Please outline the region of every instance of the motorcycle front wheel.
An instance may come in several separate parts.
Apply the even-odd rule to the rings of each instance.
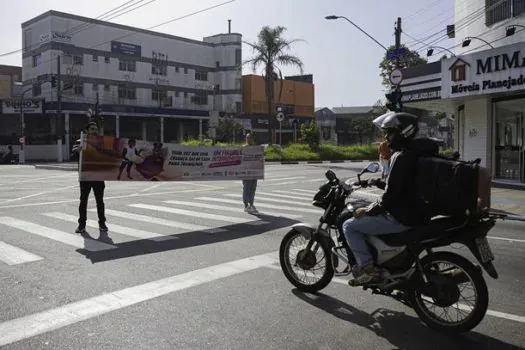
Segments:
[[[422,279],[414,284],[409,296],[412,306],[420,318],[427,326],[440,332],[456,334],[467,332],[477,326],[482,320],[487,312],[489,300],[488,289],[481,272],[466,258],[450,252],[438,252],[425,256],[421,261],[421,265],[428,279],[426,284]],[[471,296],[465,298],[464,293]]]
[[[331,281],[334,275],[331,247],[329,243],[330,239],[324,239],[320,237],[316,237],[310,250],[306,250],[309,239],[305,238],[301,233],[293,229],[284,236],[281,243],[279,253],[279,257],[281,268],[285,276],[295,287],[304,292],[316,292],[326,287]],[[293,246],[296,241],[299,243],[298,247]],[[321,274],[317,277],[313,276],[318,272]]]

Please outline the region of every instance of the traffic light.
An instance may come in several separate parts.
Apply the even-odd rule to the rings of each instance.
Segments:
[[[387,97],[388,103],[387,101],[386,106],[390,111],[400,112],[402,108],[402,97],[403,95],[400,89],[395,89],[397,90],[392,91],[389,93],[385,94],[386,99]]]
[[[57,78],[54,74],[51,78],[51,85],[53,88],[57,87]]]

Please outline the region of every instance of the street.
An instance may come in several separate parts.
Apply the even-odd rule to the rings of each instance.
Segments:
[[[453,338],[423,327],[412,310],[396,301],[345,284],[349,277],[338,277],[318,295],[304,294],[295,290],[281,272],[277,254],[282,237],[294,223],[305,221],[315,225],[323,211],[310,205],[317,188],[325,181],[324,172],[332,168],[339,178],[346,179],[368,164],[358,162],[339,164],[266,164],[266,178],[258,183],[255,204],[261,215],[256,217],[243,212],[241,181],[187,182],[106,182],[105,203],[111,242],[99,242],[95,199],[91,193],[88,209],[88,232],[93,240],[73,233],[77,225],[79,192],[76,172],[38,169],[21,165],[0,167],[0,349],[337,349],[525,349],[525,222],[501,222],[489,233],[499,277],[497,281],[484,273],[490,292],[489,311],[482,323],[471,332]],[[458,246],[449,248],[478,263],[467,249]]]

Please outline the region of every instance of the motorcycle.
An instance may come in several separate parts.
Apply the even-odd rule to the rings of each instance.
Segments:
[[[497,219],[513,218],[508,215],[486,211],[480,217],[471,218],[434,217],[429,224],[399,233],[367,237],[367,244],[377,266],[382,270],[381,282],[360,286],[365,290],[371,290],[373,294],[388,296],[414,309],[421,320],[430,328],[447,333],[463,333],[477,326],[483,319],[487,311],[489,300],[488,288],[481,269],[465,257],[449,251],[437,251],[433,249],[445,247],[458,243],[466,246],[491,278],[498,279],[498,274],[492,262],[494,257],[487,239],[487,234],[494,226]],[[346,201],[352,193],[361,188],[361,176],[366,173],[376,173],[379,169],[379,163],[372,163],[357,175],[357,182],[341,182],[333,171],[329,170],[325,173],[328,182],[321,186],[311,204],[324,210],[317,227],[304,223],[295,224],[283,238],[280,245],[279,258],[282,271],[288,280],[301,291],[312,293],[323,289],[330,283],[333,277],[350,275],[356,265],[356,260],[346,241],[342,228],[344,222],[352,217],[355,210],[370,203],[360,201],[352,203]],[[468,283],[472,284],[474,303],[462,297],[463,285]],[[296,240],[303,240],[303,248],[292,253],[292,243]],[[319,270],[323,270],[319,278],[301,280],[309,274]],[[458,308],[457,317],[453,319],[447,310],[454,305]],[[439,268],[442,264],[451,266],[444,269]],[[294,272],[294,268],[299,268],[299,273]]]

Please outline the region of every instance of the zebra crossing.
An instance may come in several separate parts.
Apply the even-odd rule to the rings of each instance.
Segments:
[[[25,215],[23,219],[10,216],[0,216],[0,264],[15,265],[37,263],[45,259],[49,251],[38,251],[38,245],[26,243],[30,238],[37,236],[41,239],[53,241],[65,246],[92,252],[99,252],[119,249],[118,244],[134,241],[147,240],[162,242],[178,239],[178,235],[200,232],[218,234],[230,230],[229,225],[247,225],[247,230],[251,227],[262,227],[258,230],[265,230],[265,225],[285,220],[298,220],[314,214],[320,215],[322,210],[311,206],[312,192],[296,189],[289,190],[265,190],[256,192],[255,205],[259,211],[259,215],[252,215],[245,212],[242,203],[242,194],[232,193],[218,193],[213,196],[199,196],[189,199],[163,199],[156,202],[136,201],[117,208],[106,208],[105,213],[108,220],[109,234],[113,242],[109,243],[84,237],[73,232],[77,225],[78,215],[76,206],[68,206],[68,212],[53,210],[33,214],[29,216]],[[90,218],[86,224],[88,230],[98,231],[98,221]],[[88,209],[89,216],[96,218],[96,208]],[[28,246],[32,247],[33,251],[29,251]]]

